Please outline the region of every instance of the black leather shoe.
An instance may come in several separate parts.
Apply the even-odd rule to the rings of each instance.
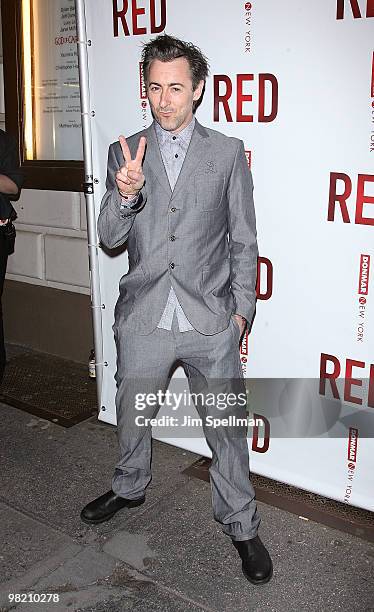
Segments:
[[[115,514],[118,511],[125,507],[130,508],[138,506],[144,503],[145,499],[145,496],[134,500],[130,500],[119,496],[111,490],[86,505],[81,512],[80,516],[82,521],[89,524],[97,524],[111,519]]]
[[[236,549],[237,549],[242,560],[242,570],[245,577],[253,584],[265,584],[271,579],[273,572],[273,565],[269,554],[258,535],[255,538],[242,541],[232,541]]]

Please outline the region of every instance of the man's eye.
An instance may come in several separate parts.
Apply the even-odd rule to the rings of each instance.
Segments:
[[[178,92],[180,91],[180,88],[178,87],[173,87],[173,91]]]
[[[150,90],[153,91],[158,91],[159,88],[156,86],[151,86]]]

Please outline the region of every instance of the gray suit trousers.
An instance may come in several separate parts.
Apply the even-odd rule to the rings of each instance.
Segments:
[[[130,500],[142,497],[151,479],[151,450],[152,436],[151,426],[140,426],[135,423],[135,416],[155,417],[160,405],[148,406],[140,412],[135,408],[135,394],[154,393],[167,391],[170,380],[170,371],[177,361],[184,367],[191,393],[212,392],[245,393],[245,386],[241,369],[239,349],[240,330],[236,321],[231,317],[229,327],[214,335],[205,335],[193,330],[180,333],[175,314],[171,331],[158,328],[148,335],[137,335],[125,321],[119,329],[113,326],[117,351],[117,371],[115,377],[117,385],[116,401],[117,427],[120,455],[112,480],[112,489],[117,494]],[[255,492],[249,478],[249,458],[246,427],[220,425],[216,428],[205,425],[204,420],[207,415],[221,418],[233,414],[238,418],[246,417],[246,407],[238,403],[223,412],[214,406],[197,403],[196,407],[203,422],[204,434],[212,453],[210,477],[214,518],[223,526],[223,532],[235,540],[246,540],[256,536],[260,522],[255,499]],[[180,429],[176,429],[175,437],[183,436]]]

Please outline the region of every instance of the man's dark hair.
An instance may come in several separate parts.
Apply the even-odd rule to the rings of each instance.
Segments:
[[[209,72],[209,65],[207,59],[199,48],[189,42],[185,42],[169,35],[165,34],[156,37],[149,42],[144,44],[142,54],[143,67],[145,82],[148,82],[149,71],[150,65],[153,60],[157,59],[163,62],[167,62],[181,57],[185,57],[189,64],[191,72],[193,89],[194,91],[202,79],[205,82]]]

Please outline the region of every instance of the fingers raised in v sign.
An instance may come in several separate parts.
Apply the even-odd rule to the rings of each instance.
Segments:
[[[119,140],[125,162],[127,166],[131,165],[132,167],[137,168],[141,168],[146,146],[146,137],[141,137],[139,141],[138,147],[135,159],[132,159],[130,150],[125,138],[123,135],[119,136]]]
[[[142,165],[146,144],[146,140],[145,136],[140,138],[135,158],[132,160],[131,152],[124,136],[119,136],[119,140],[124,160],[124,165],[121,166],[115,176],[117,185],[121,195],[124,196],[135,194],[141,190],[145,182],[145,178],[143,172]]]

